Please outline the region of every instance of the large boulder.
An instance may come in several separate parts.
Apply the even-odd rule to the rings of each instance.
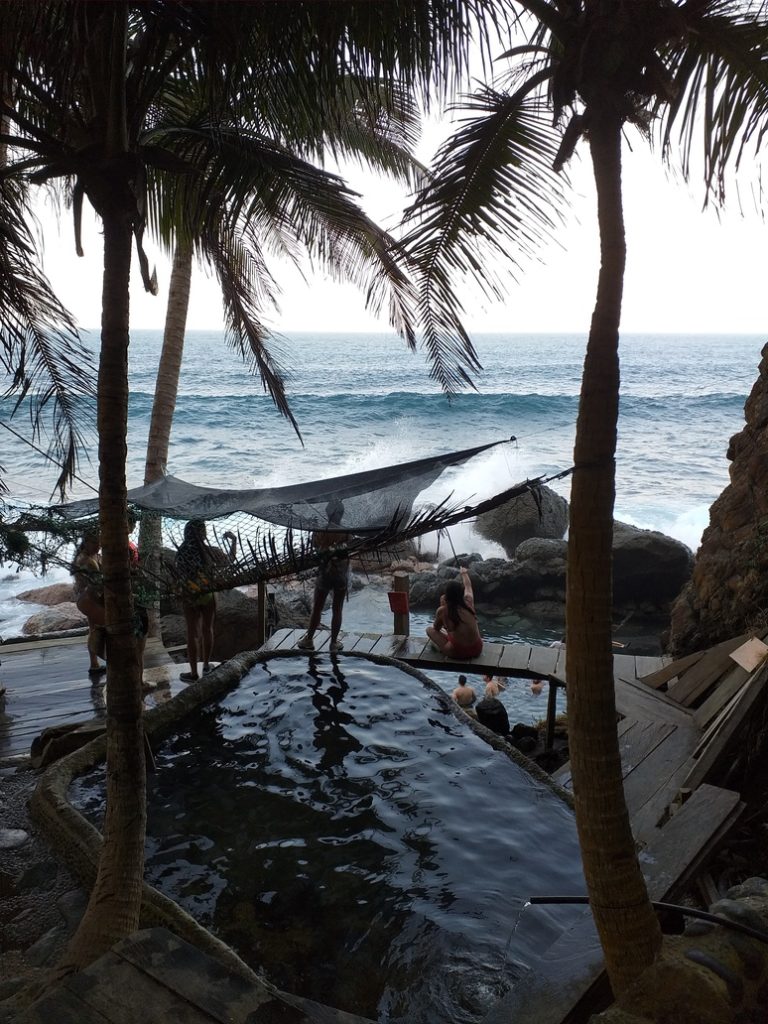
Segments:
[[[541,502],[540,508],[533,494],[527,492],[496,508],[478,516],[475,525],[476,531],[482,536],[501,545],[508,557],[512,557],[521,542],[533,537],[561,539],[567,530],[568,522],[568,501],[545,485],[539,491]]]
[[[689,548],[681,542],[655,531],[644,530],[617,521],[614,525],[613,552],[614,603],[635,602],[648,602],[658,607],[673,600],[690,578],[693,564],[693,555]]]
[[[54,633],[87,626],[87,620],[74,603],[64,602],[39,612],[27,619],[22,628],[22,633],[27,636]]]
[[[18,601],[33,603],[50,607],[67,602],[72,603],[74,599],[73,586],[72,582],[62,582],[22,592],[16,596]]]
[[[514,610],[529,616],[532,609],[539,616],[543,606],[550,610],[548,617],[561,617],[552,615],[554,606],[564,607],[566,584],[567,542],[559,539],[531,538],[519,544],[512,559],[495,558],[483,559],[478,556],[458,556],[463,565],[471,558],[470,570],[475,597],[480,608]],[[693,555],[687,547],[674,539],[653,531],[641,530],[626,524],[615,523],[614,544],[614,609],[623,619],[629,612],[641,617],[658,615],[660,610],[664,611],[690,576]],[[458,570],[453,560],[442,564],[435,570],[421,573],[411,579],[411,606],[415,608],[435,608],[448,580],[456,576]]]

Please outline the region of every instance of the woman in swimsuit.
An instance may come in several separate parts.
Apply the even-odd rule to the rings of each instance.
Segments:
[[[214,629],[216,606],[214,593],[206,588],[211,567],[215,561],[207,541],[206,523],[202,520],[190,520],[185,524],[184,539],[177,552],[176,566],[183,588],[181,598],[187,633],[187,651],[190,671],[181,673],[179,678],[186,683],[198,680],[198,660],[202,660],[202,672],[207,673],[210,669],[210,659],[214,641]]]
[[[90,662],[88,672],[91,677],[95,677],[106,672],[106,666],[102,665],[100,660],[105,658],[105,616],[100,554],[100,537],[97,529],[92,529],[85,534],[75,554],[70,570],[73,576],[73,590],[76,606],[87,618],[89,627],[88,642],[88,650]]]
[[[440,601],[433,625],[426,628],[427,635],[434,645],[446,656],[461,660],[471,659],[479,656],[483,646],[475,611],[472,585],[467,568],[461,567],[460,578],[452,580],[448,583]]]

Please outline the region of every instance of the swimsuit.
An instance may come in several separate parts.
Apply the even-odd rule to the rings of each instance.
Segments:
[[[481,637],[478,637],[469,644],[463,645],[455,642],[453,633],[448,632],[447,636],[452,648],[448,656],[455,659],[467,659],[479,656],[483,647],[483,641]]]
[[[315,585],[316,589],[322,592],[346,592],[348,587],[349,567],[349,558],[334,556],[319,567]]]

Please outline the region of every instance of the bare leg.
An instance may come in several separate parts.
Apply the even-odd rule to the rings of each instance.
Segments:
[[[312,609],[309,615],[309,624],[304,635],[299,641],[296,646],[309,650],[313,649],[312,639],[321,619],[328,595],[328,590],[319,590],[316,586],[312,602]]]
[[[209,604],[203,605],[201,609],[202,652],[203,670],[208,671],[214,641],[214,628],[216,612],[216,606],[215,601],[211,601]]]
[[[443,653],[447,653],[446,648],[450,648],[450,642],[446,634],[433,626],[429,626],[426,630],[427,635],[433,644]]]
[[[343,607],[346,596],[346,590],[336,589],[333,591],[332,604],[331,635],[331,644],[336,643],[342,624]]]
[[[200,622],[199,607],[184,604],[183,608],[186,624],[188,659],[190,670],[189,677],[194,680],[198,677],[198,634]]]

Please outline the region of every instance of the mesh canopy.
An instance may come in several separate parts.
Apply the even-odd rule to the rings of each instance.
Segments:
[[[211,520],[239,513],[249,514],[267,522],[293,530],[351,532],[358,535],[395,531],[411,520],[418,495],[434,483],[447,468],[460,464],[506,441],[422,459],[399,465],[305,483],[265,489],[221,489],[198,486],[168,475],[149,485],[130,490],[127,496],[129,504],[139,510],[182,520],[198,519]],[[89,499],[57,507],[55,511],[72,520],[93,517],[98,513],[98,499]]]

